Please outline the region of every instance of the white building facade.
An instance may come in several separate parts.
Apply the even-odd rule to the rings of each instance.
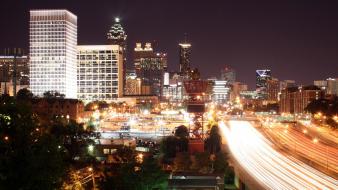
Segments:
[[[213,102],[221,103],[225,103],[225,102],[229,101],[230,95],[230,89],[227,85],[227,81],[223,80],[215,80],[213,81],[214,83],[212,89],[212,97],[211,97]]]
[[[77,79],[78,79],[77,84],[78,85],[77,92],[77,97],[85,102],[89,102],[97,100],[110,102],[115,100],[123,96],[123,47],[116,45],[78,45],[77,48],[77,58],[78,62]]]
[[[47,91],[56,91],[65,95],[66,98],[77,98],[77,91],[76,93],[77,85],[76,79],[77,69],[76,53],[77,39],[77,16],[66,10],[30,10],[30,17],[29,45],[30,51],[30,89],[34,95],[41,96]]]

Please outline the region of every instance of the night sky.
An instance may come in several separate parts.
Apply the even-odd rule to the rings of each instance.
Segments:
[[[314,80],[332,77],[338,77],[338,2],[321,0],[315,1],[270,1],[239,1],[211,0],[205,1],[179,0],[157,1],[102,0],[1,0],[0,13],[0,48],[13,47],[24,47],[28,51],[28,26],[30,9],[57,8],[68,9],[78,16],[78,44],[106,44],[106,34],[112,23],[113,17],[119,16],[128,35],[128,68],[132,66],[131,54],[136,42],[156,42],[158,50],[168,53],[169,70],[178,70],[178,43],[184,40],[184,33],[188,34],[188,39],[192,44],[192,66],[200,69],[203,77],[218,76],[221,68],[229,66],[235,69],[237,73],[237,80],[247,83],[253,88],[255,81],[255,70],[267,68],[272,69],[272,75],[282,80],[287,79],[294,79],[300,84],[311,84]]]

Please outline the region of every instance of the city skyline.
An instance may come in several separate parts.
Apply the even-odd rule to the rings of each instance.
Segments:
[[[334,3],[304,2],[269,2],[250,3],[220,2],[214,1],[208,4],[196,3],[190,5],[185,2],[181,3],[169,1],[163,2],[150,1],[133,3],[129,1],[104,1],[100,4],[93,6],[88,2],[83,2],[79,4],[62,1],[55,2],[51,1],[47,2],[39,1],[20,3],[13,1],[4,3],[2,7],[5,11],[1,11],[1,20],[6,29],[1,31],[1,49],[8,47],[23,47],[28,52],[28,31],[29,9],[51,9],[62,8],[67,9],[78,16],[78,44],[106,44],[106,33],[111,25],[111,21],[115,16],[119,16],[128,36],[128,54],[127,58],[128,67],[132,68],[132,48],[136,42],[152,42],[161,51],[168,52],[168,71],[179,69],[179,59],[178,44],[184,41],[184,34],[187,33],[187,39],[192,44],[191,61],[191,66],[199,68],[204,78],[220,75],[219,70],[227,66],[236,69],[238,81],[248,83],[252,89],[255,83],[255,69],[270,69],[273,76],[282,80],[287,79],[295,80],[299,84],[312,84],[313,80],[325,79],[331,77],[336,78],[335,68],[338,61],[338,27],[335,22],[338,18],[338,13],[334,12],[338,5]],[[268,12],[270,17],[264,16],[263,11]],[[7,38],[13,34],[16,38]],[[307,73],[299,72],[306,69]],[[166,11],[171,9],[176,11]]]

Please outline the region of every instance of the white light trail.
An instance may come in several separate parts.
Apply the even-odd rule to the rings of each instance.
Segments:
[[[220,122],[220,127],[226,138],[233,157],[243,168],[251,176],[259,183],[267,189],[279,189],[283,190],[292,189],[338,189],[338,180],[332,178],[317,170],[316,170],[293,158],[286,157],[273,149],[271,143],[252,126],[252,124],[247,121],[229,121],[229,128],[222,122]]]

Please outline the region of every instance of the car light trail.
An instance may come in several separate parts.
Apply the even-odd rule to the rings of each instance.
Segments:
[[[248,173],[251,176],[259,183],[267,189],[280,189],[284,190],[291,189],[338,189],[338,180],[334,179],[315,169],[306,165],[303,163],[291,157],[286,157],[272,148],[272,144],[252,126],[252,124],[247,121],[229,121],[229,127],[225,126],[224,122],[220,122],[220,127],[227,140],[229,147],[234,158]]]

